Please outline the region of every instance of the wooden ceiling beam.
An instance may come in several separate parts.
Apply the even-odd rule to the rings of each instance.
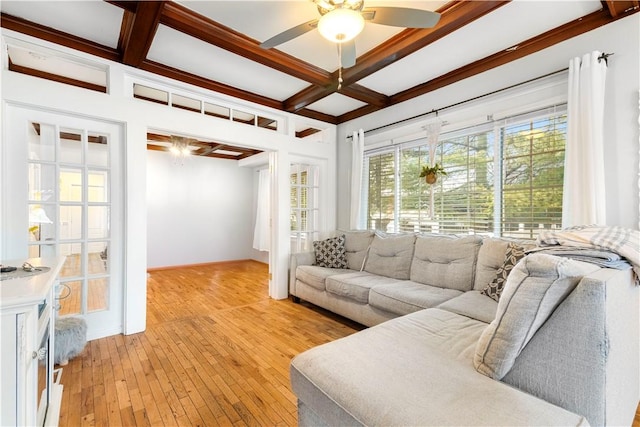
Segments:
[[[37,38],[90,54],[116,62],[120,61],[120,55],[117,50],[64,32],[4,13],[0,13],[0,26],[4,28],[18,32]]]
[[[640,2],[637,0],[603,0],[602,3],[608,10],[612,17],[616,18],[620,16],[630,12],[640,7]]]
[[[324,85],[330,83],[331,73],[313,65],[295,58],[276,49],[264,49],[259,46],[259,42],[255,40],[194,12],[187,8],[175,2],[168,2],[165,6],[160,20],[162,24],[201,40],[210,43],[228,51],[282,72],[296,78],[318,85]]]
[[[356,99],[379,108],[383,108],[387,106],[389,102],[389,97],[385,95],[367,88],[355,83],[348,86],[342,88],[337,92],[352,98]]]
[[[138,1],[135,13],[125,10],[124,16],[122,22],[121,36],[118,44],[119,49],[122,53],[122,63],[138,68],[146,57],[156,33],[165,1]]]
[[[298,115],[310,118],[328,123],[337,125],[339,122],[336,116],[331,115],[317,111],[304,108],[304,109],[299,110],[295,113]]]
[[[137,9],[137,5],[138,1],[126,0],[104,0],[105,2],[121,8],[132,13],[135,13]]]

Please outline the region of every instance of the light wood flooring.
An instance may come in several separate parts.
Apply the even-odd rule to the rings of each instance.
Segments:
[[[148,284],[147,330],[143,333],[127,336],[118,335],[90,342],[82,353],[65,367],[61,381],[64,386],[60,426],[214,426],[218,425],[251,426],[296,426],[296,402],[289,383],[289,363],[292,357],[306,349],[353,333],[363,327],[306,304],[295,304],[288,300],[277,301],[267,298],[267,266],[256,262],[247,261],[152,272]],[[640,427],[640,406],[632,426]]]
[[[118,335],[90,342],[82,353],[64,368],[61,382],[64,386],[60,426],[173,426],[182,425],[291,426],[296,424],[296,400],[290,389],[289,363],[292,357],[306,349],[350,334],[363,327],[308,305],[294,304],[289,300],[277,301],[267,298],[267,266],[258,262],[248,261],[152,272],[148,284],[147,330],[143,333],[127,336]]]

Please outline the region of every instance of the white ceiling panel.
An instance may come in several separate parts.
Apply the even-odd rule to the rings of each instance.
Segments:
[[[307,108],[323,113],[337,116],[358,108],[365,106],[366,104],[360,101],[345,96],[338,93],[334,93],[308,106]]]
[[[284,100],[308,86],[308,83],[254,62],[202,41],[164,26],[160,25],[148,54],[148,59],[167,65],[222,83],[277,100]]]
[[[506,5],[407,57],[358,82],[364,86],[387,95],[391,95],[425,82],[477,60],[511,47],[536,35],[564,24],[601,8],[601,4],[598,0],[586,1],[531,1],[519,0]],[[402,75],[402,79],[398,79],[397,75]]]
[[[118,42],[123,14],[123,9],[101,1],[3,1],[0,4],[2,12],[44,25],[58,30],[84,38],[105,46],[116,48]]]

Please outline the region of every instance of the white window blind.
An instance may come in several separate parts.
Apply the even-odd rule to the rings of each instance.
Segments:
[[[491,123],[487,123],[440,135],[434,159],[430,159],[426,138],[365,154],[365,171],[368,228],[390,232],[430,232],[499,235],[534,239],[540,230],[560,227],[566,117],[563,107],[553,107]],[[447,176],[440,176],[436,184],[429,185],[419,176],[422,166],[436,162],[442,164],[447,172]]]

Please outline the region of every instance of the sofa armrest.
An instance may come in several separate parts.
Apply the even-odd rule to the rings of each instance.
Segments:
[[[303,252],[295,253],[291,254],[290,260],[289,271],[289,291],[290,295],[297,295],[295,290],[296,280],[296,270],[298,265],[311,265],[315,264],[315,252],[311,251],[307,252]]]
[[[603,268],[583,278],[574,291],[560,304],[552,315],[520,353],[511,371],[503,378],[504,382],[578,414],[585,416],[591,425],[630,425],[634,418],[639,393],[638,374],[639,345],[638,338],[638,304],[640,288],[634,285],[631,270],[616,270]]]

